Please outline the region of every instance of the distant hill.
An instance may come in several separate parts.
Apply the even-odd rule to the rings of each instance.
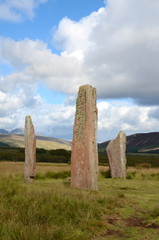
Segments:
[[[14,129],[9,131],[10,130],[0,129],[0,133],[5,134],[23,134],[24,133],[24,129],[22,128],[18,128]]]
[[[64,140],[56,138],[40,136],[36,136],[36,140],[37,148],[43,148],[48,150],[55,149],[60,149],[71,150],[71,142]],[[20,147],[24,147],[24,135],[20,134],[12,134],[0,133],[0,146],[7,146]]]
[[[11,129],[10,134],[24,134],[24,128],[17,128],[12,130]]]
[[[4,129],[0,129],[0,133],[8,134],[10,132]]]
[[[151,132],[149,133],[138,133],[131,135],[127,136],[127,153],[159,153],[159,132]],[[11,131],[8,131],[4,129],[0,129],[0,146],[24,147],[24,136],[20,133],[24,131],[23,130],[22,128],[18,128]],[[47,150],[54,149],[60,149],[71,150],[71,142],[69,141],[51,137],[40,136],[36,136],[37,142],[37,148],[43,148]],[[105,141],[107,142],[99,143],[98,146],[98,151],[102,153],[103,152],[104,154],[106,146],[108,145],[109,141]]]
[[[148,133],[139,133],[127,136],[127,152],[130,153],[142,153],[140,152],[149,153],[159,153],[159,132],[152,132]],[[105,149],[109,142],[110,141],[108,141],[98,144],[99,153],[100,152],[105,152]]]

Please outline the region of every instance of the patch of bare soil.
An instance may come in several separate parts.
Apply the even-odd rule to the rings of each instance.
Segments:
[[[109,219],[108,217],[107,223],[115,225],[118,220],[118,219],[114,217],[110,217]]]
[[[129,227],[135,227],[148,228],[159,229],[159,225],[155,224],[156,223],[152,223],[150,224],[146,223],[146,219],[144,218],[140,218],[133,216],[132,217],[126,220],[126,225]]]
[[[110,228],[108,230],[108,228],[110,225],[114,226],[118,226],[118,222],[121,221],[125,222],[127,228],[128,227],[137,227],[142,229],[146,228],[150,228],[154,229],[159,230],[159,225],[158,225],[154,223],[147,223],[146,220],[148,219],[144,218],[140,218],[135,216],[131,216],[130,218],[126,219],[121,219],[114,216],[110,216],[112,217],[107,218],[105,223],[107,226],[107,230],[104,233],[100,234],[100,238],[106,238],[108,236],[114,236],[119,239],[129,239],[130,237],[131,236],[127,236],[123,231],[117,229],[117,230]]]
[[[126,237],[123,233],[123,232],[119,230],[109,229],[108,229],[105,235],[105,236],[112,235],[117,237],[120,238]]]
[[[128,237],[122,232],[124,231],[118,230],[117,230],[109,228],[110,229],[107,229],[104,233],[100,234],[100,237],[104,238],[108,236],[114,236],[118,238],[119,239],[124,239]],[[107,218],[105,223],[107,226],[108,227],[110,225],[114,226],[116,225],[117,227],[118,223],[116,222],[120,221],[120,219],[116,217],[112,216],[108,218]]]
[[[100,238],[104,238],[108,236],[114,236],[118,238],[119,240],[121,238],[122,239],[128,236],[125,236],[125,234],[123,234],[123,232],[119,230],[112,229],[108,229],[105,233],[100,234]]]

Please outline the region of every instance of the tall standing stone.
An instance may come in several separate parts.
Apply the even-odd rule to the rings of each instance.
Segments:
[[[125,155],[126,149],[126,136],[124,132],[120,131],[118,135],[114,140],[110,141],[106,149],[108,157],[111,174],[112,178],[126,178],[126,153]]]
[[[98,190],[98,158],[96,138],[97,122],[97,118],[96,95],[96,89],[89,85],[84,85],[79,88],[78,96],[76,103],[76,110],[74,126],[73,141],[72,145],[71,166],[71,187],[76,188],[88,190]]]
[[[26,116],[25,121],[25,156],[24,172],[25,182],[27,183],[31,183],[33,181],[35,174],[36,155],[36,140],[34,131],[34,127],[32,123],[31,117],[30,116]]]

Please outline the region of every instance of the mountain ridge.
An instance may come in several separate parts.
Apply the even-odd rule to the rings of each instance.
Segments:
[[[2,133],[7,134],[24,134],[24,128],[16,128],[12,130],[0,129],[0,133],[1,133],[4,134]]]
[[[127,144],[126,149],[127,153],[159,153],[159,132],[150,132],[146,133],[137,133],[129,135],[126,137],[127,141]],[[10,131],[8,131],[4,129],[0,129],[0,146],[7,146],[24,147],[24,129],[20,128],[17,128]],[[71,141],[69,141],[57,138],[44,136],[36,135],[37,143],[37,148],[42,148],[50,150],[51,149],[58,149],[62,148],[67,150],[71,150]],[[104,154],[106,147],[110,141],[111,140],[100,143],[98,143],[98,151]]]
[[[159,132],[151,132],[147,133],[137,133],[130,135],[129,134],[126,138],[127,140],[127,144],[126,149],[127,153],[139,153],[143,152],[148,153],[159,153]],[[98,144],[99,153],[100,152],[105,152],[105,149],[110,141],[110,140]]]

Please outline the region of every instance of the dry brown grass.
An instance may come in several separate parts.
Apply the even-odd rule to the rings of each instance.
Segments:
[[[0,162],[0,175],[3,176],[16,176],[18,175],[23,176],[23,172],[24,164],[23,162]],[[57,164],[59,163],[37,163],[35,172],[40,174],[44,174],[48,172],[57,172],[70,171],[70,165],[63,163]],[[136,177],[139,178],[144,174],[147,175],[155,174],[159,173],[159,168],[141,169],[137,169],[133,167],[129,167],[127,170],[127,173],[131,173],[136,172]],[[99,166],[99,172],[105,172],[109,170],[109,167],[107,166]]]
[[[6,177],[13,176],[13,177],[18,175],[22,175],[23,173],[23,165],[25,165],[21,162],[0,162],[0,175]]]
[[[0,175],[3,176],[19,176],[17,175],[22,176],[23,174],[24,163],[22,162],[0,162]],[[70,165],[66,164],[48,163],[37,163],[36,166],[36,171],[34,172],[38,173],[43,174],[47,172],[54,172],[65,171],[70,170]]]

